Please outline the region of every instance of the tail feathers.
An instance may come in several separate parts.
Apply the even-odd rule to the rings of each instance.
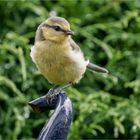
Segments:
[[[87,66],[87,68],[88,68],[94,71],[99,72],[105,73],[109,73],[110,72],[106,69],[95,64],[89,62]]]

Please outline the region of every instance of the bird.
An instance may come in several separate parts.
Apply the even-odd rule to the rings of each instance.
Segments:
[[[36,31],[35,40],[33,47],[31,49],[30,55],[33,61],[42,75],[51,83],[55,85],[55,87],[50,90],[50,97],[54,94],[55,89],[57,94],[58,92],[59,94],[58,90],[59,88],[59,91],[70,86],[78,83],[82,78],[87,69],[89,69],[93,71],[105,73],[109,73],[109,71],[108,70],[93,63],[89,62],[89,60],[86,60],[83,53],[80,48],[72,38],[72,37],[75,33],[71,30],[69,22],[64,18],[63,17],[53,16],[54,17],[50,17],[41,23],[38,27]]]

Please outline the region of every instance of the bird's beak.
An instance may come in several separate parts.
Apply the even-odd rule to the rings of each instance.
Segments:
[[[66,33],[66,35],[74,35],[74,32],[71,30],[67,30]]]

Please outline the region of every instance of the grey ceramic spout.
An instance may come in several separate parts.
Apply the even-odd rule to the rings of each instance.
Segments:
[[[46,101],[46,95],[43,96],[30,102],[29,103],[35,112],[41,112],[54,109],[54,112],[47,123],[45,125],[41,131],[39,135],[38,140],[66,140],[67,138],[70,125],[72,118],[72,105],[71,101],[66,94],[62,93],[59,93],[50,104]]]

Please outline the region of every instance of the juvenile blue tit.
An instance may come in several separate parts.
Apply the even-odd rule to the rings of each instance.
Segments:
[[[70,28],[70,26],[69,22],[65,19],[61,17],[51,17],[39,25],[36,32],[35,41],[34,45],[31,49],[31,53],[30,54],[33,61],[36,65],[38,69],[41,73],[49,82],[54,84],[57,85],[64,85],[70,83],[74,84],[79,82],[86,70],[88,68],[95,71],[99,72],[108,73],[108,71],[104,68],[98,66],[89,62],[89,60],[85,60],[84,56],[81,50],[71,37],[74,33]]]

